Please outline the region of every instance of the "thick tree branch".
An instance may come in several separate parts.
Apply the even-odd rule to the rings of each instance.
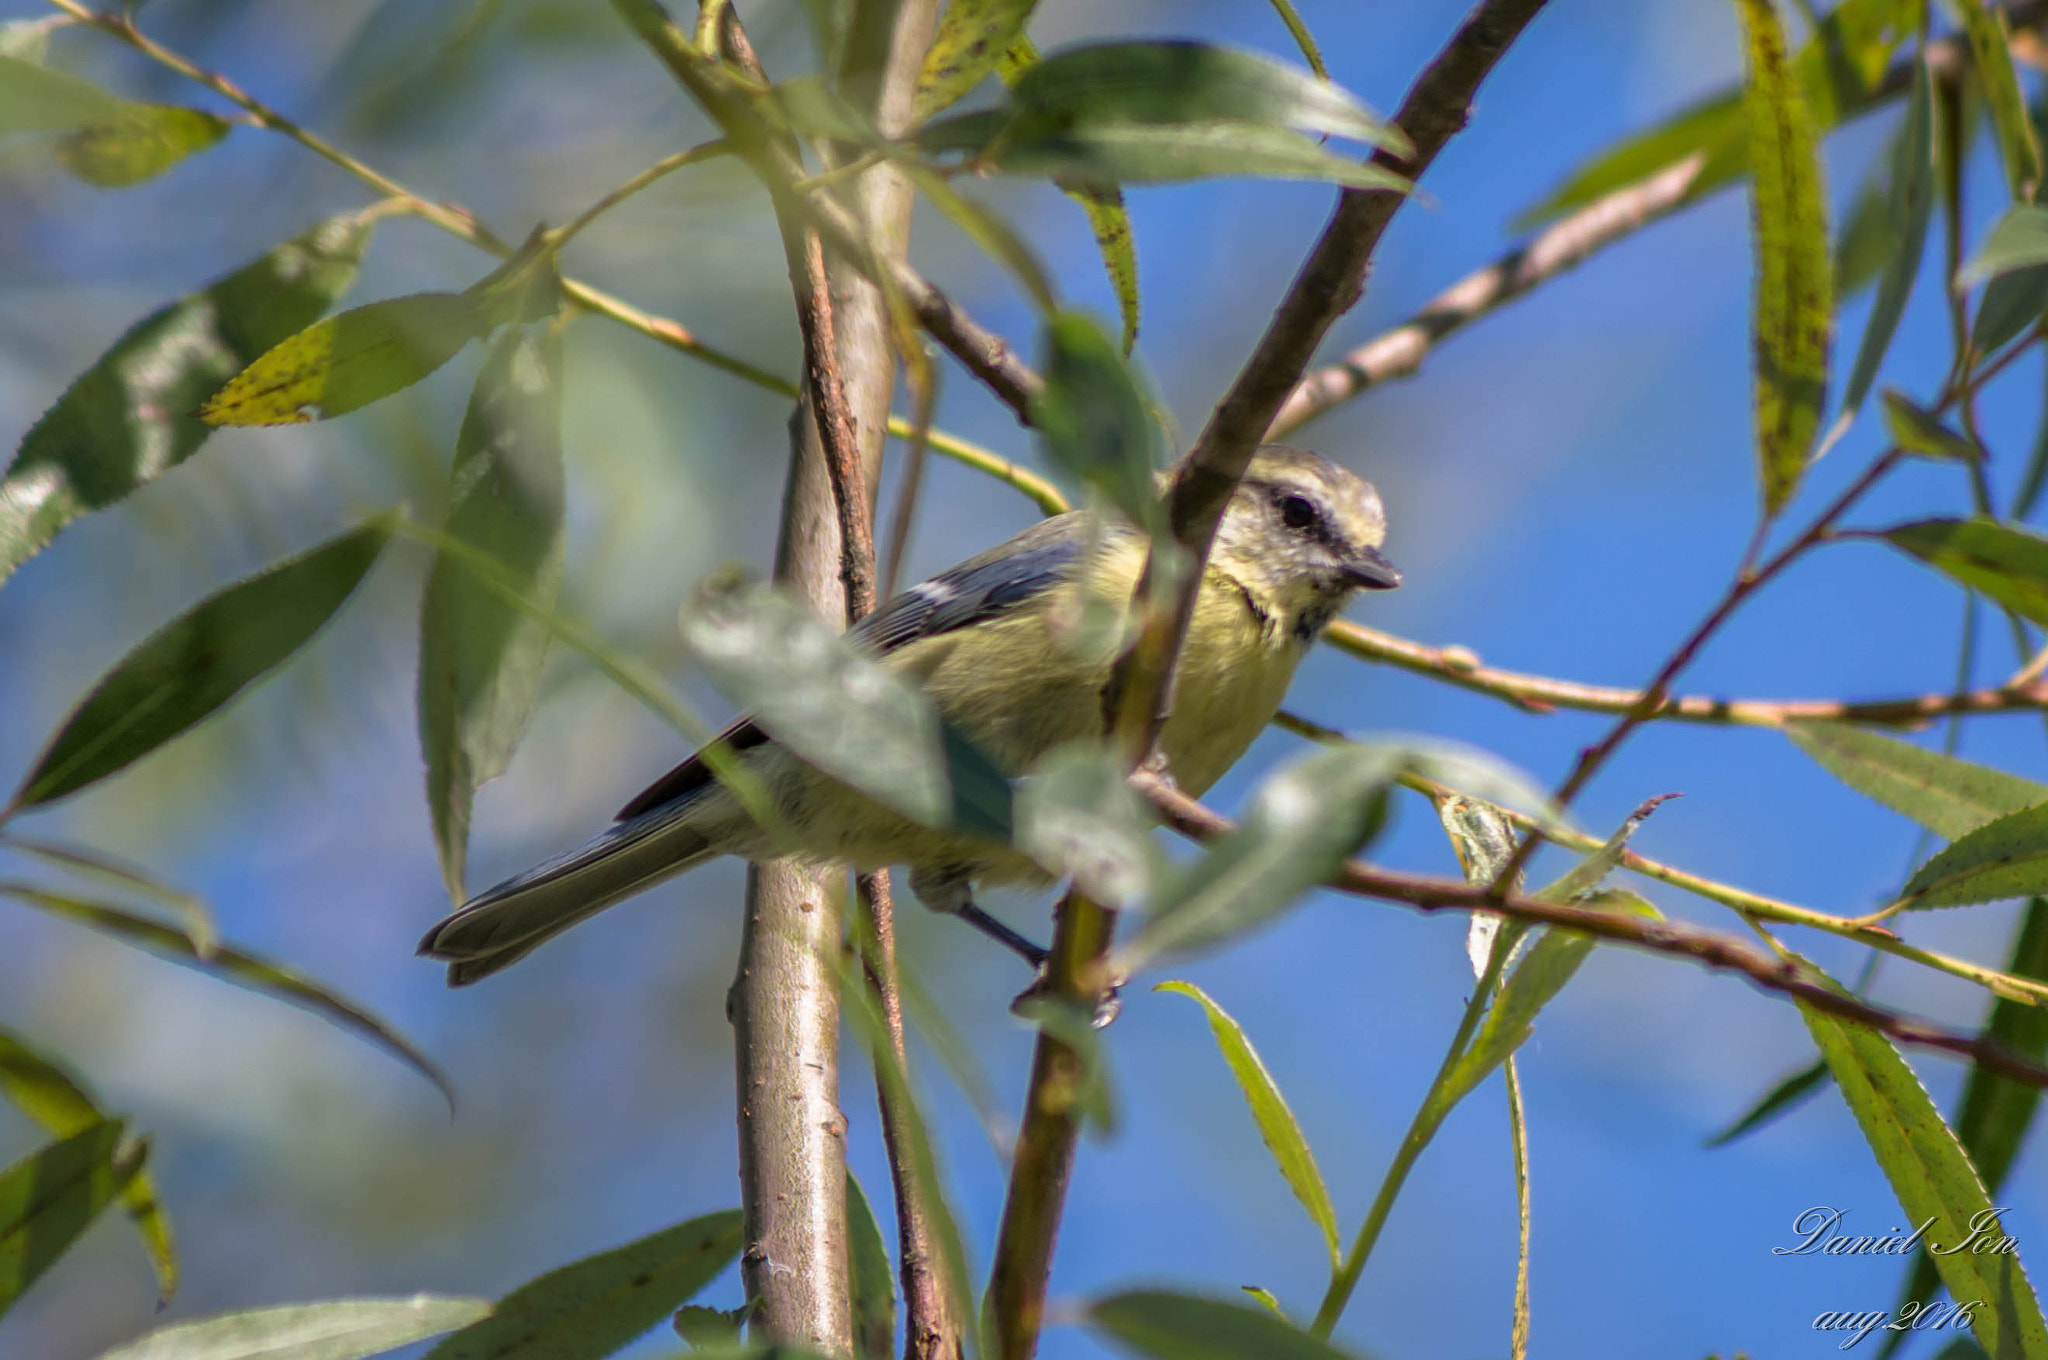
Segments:
[[[1956,1032],[1865,1003],[1832,988],[1815,970],[1776,957],[1741,940],[1676,922],[1659,921],[1514,893],[1498,894],[1486,884],[1390,870],[1355,860],[1346,864],[1328,886],[1348,893],[1406,904],[1425,910],[1483,910],[1528,923],[1561,927],[1650,952],[1681,957],[1706,967],[1738,972],[1762,990],[1783,995],[1868,1027],[1905,1045],[1929,1049],[1972,1061],[2029,1086],[2048,1087],[2048,1069],[1990,1039]],[[1195,840],[1210,841],[1235,829],[1233,823],[1151,773],[1135,774],[1132,785],[1158,809],[1168,826]]]

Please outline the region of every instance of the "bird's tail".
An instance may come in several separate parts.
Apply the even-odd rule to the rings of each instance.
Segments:
[[[510,965],[550,938],[599,911],[658,882],[697,865],[717,853],[711,837],[699,825],[695,798],[678,805],[667,805],[620,822],[587,843],[481,893],[432,928],[420,942],[419,954],[448,961],[448,985],[465,986]]]

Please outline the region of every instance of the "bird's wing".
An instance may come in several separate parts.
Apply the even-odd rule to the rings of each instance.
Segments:
[[[1077,514],[1045,520],[993,549],[961,563],[897,595],[858,623],[847,636],[878,655],[885,655],[912,642],[950,632],[1018,608],[1066,579],[1082,548],[1086,531]],[[619,811],[618,820],[626,820],[707,786],[715,778],[699,752],[661,777]],[[762,745],[770,738],[751,718],[741,717],[715,738],[737,753]]]

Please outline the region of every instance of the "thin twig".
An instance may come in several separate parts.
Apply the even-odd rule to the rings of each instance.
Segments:
[[[2029,1086],[2048,1087],[2048,1068],[2021,1056],[1994,1040],[1949,1030],[1867,1004],[1833,989],[1822,979],[1794,963],[1786,963],[1735,938],[1677,922],[1652,920],[1583,906],[1552,902],[1520,893],[1496,895],[1487,885],[1386,869],[1356,860],[1347,863],[1327,885],[1342,892],[1406,904],[1424,910],[1485,910],[1532,924],[1559,926],[1649,952],[1684,958],[1704,967],[1738,972],[1763,991],[1781,994],[1875,1030],[1904,1044],[1968,1059]],[[1152,803],[1170,828],[1199,841],[1213,840],[1234,830],[1233,823],[1147,771],[1133,775],[1132,786]]]

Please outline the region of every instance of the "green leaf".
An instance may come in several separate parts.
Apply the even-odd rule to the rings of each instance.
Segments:
[[[924,166],[904,161],[897,167],[935,207],[945,214],[964,235],[997,262],[1009,269],[1041,311],[1052,312],[1058,305],[1053,285],[1029,244],[995,211],[955,191],[944,177]]]
[[[286,1001],[391,1052],[438,1087],[453,1109],[454,1090],[444,1074],[399,1034],[376,1017],[280,964],[223,945],[202,956],[186,933],[115,905],[53,892],[28,884],[0,882],[0,896],[8,897],[239,986]]]
[[[202,957],[210,956],[218,944],[218,931],[208,907],[200,899],[166,883],[143,870],[94,850],[8,835],[0,838],[0,846],[67,870],[73,874],[145,896],[169,908],[179,918],[197,953]]]
[[[1988,109],[2013,200],[2017,203],[2030,199],[2042,180],[2042,154],[2016,74],[2010,47],[2010,35],[2003,11],[1990,8],[1981,0],[1952,0],[1969,41],[1972,58],[1970,68]]]
[[[1343,1360],[1344,1353],[1263,1308],[1223,1299],[1166,1291],[1133,1291],[1094,1301],[1086,1311],[1093,1325],[1133,1352],[1160,1360]]]
[[[896,1321],[895,1291],[889,1254],[871,1206],[856,1178],[849,1170],[846,1179],[846,1208],[852,1312],[857,1353],[871,1360],[889,1360],[893,1356]]]
[[[145,1160],[146,1148],[139,1142],[124,1143],[122,1124],[104,1119],[17,1162],[0,1173],[0,1312],[2,1316],[136,1175]]]
[[[722,694],[749,711],[764,730],[813,765],[918,822],[935,827],[957,826],[1008,838],[1007,780],[986,758],[942,723],[928,696],[909,681],[821,623],[804,605],[772,588],[727,580],[709,582],[680,617],[685,644]]]
[[[1749,76],[1744,101],[1752,175],[1757,269],[1754,322],[1757,443],[1765,517],[1774,517],[1794,495],[1807,464],[1825,398],[1829,336],[1833,313],[1823,190],[1815,129],[1786,54],[1784,34],[1770,0],[1737,0],[1744,27]]]
[[[547,629],[480,582],[467,565],[437,551],[423,596],[420,639],[419,726],[428,798],[443,875],[452,897],[461,900],[473,792],[505,770],[534,700],[549,639]],[[490,557],[510,584],[545,608],[553,606],[563,566],[563,475],[560,422],[561,354],[557,335],[535,336],[510,326],[488,352],[457,439],[447,532]]]
[[[1161,523],[1161,503],[1153,475],[1161,440],[1148,404],[1130,368],[1117,347],[1090,315],[1068,308],[1051,316],[1044,330],[1046,387],[1032,405],[1031,416],[1045,459],[1101,494],[1135,524],[1152,530]]]
[[[1311,32],[1290,0],[1270,0],[1274,8],[1288,29],[1308,66],[1320,79],[1329,80],[1330,76],[1323,58]]]
[[[1167,953],[1183,953],[1210,946],[1261,925],[1336,872],[1344,860],[1371,841],[1384,822],[1388,790],[1402,767],[1385,753],[1346,746],[1320,749],[1266,779],[1252,797],[1249,810],[1234,830],[1211,845],[1203,857],[1168,881],[1136,936],[1118,951],[1117,970],[1128,974]]]
[[[1971,1238],[1973,1221],[1982,1226],[1997,1223],[1988,1196],[1953,1133],[1941,1119],[1912,1069],[1886,1038],[1800,1002],[1800,1010],[1841,1091],[1910,1223],[1934,1219],[1926,1240],[1948,1249],[1935,1258],[1942,1278],[1954,1299],[1985,1301],[1970,1316],[1974,1333],[1992,1355],[2048,1356],[2048,1327],[2016,1254],[1985,1255],[1957,1247]],[[2003,1228],[1991,1227],[1992,1236],[2003,1235]]]
[[[1876,295],[1842,398],[1842,412],[1847,417],[1861,408],[1897,330],[1921,264],[1934,192],[1935,137],[1931,75],[1924,61],[1916,62],[1905,122],[1893,151],[1885,210],[1887,250]]]
[[[1061,746],[1043,758],[1019,787],[1016,811],[1016,846],[1050,872],[1071,876],[1094,901],[1126,909],[1148,902],[1169,865],[1152,834],[1156,819],[1127,783],[1127,772],[1117,753],[1100,743],[1084,742]]]
[[[277,343],[232,378],[200,407],[197,415],[209,425],[274,425],[300,423],[339,416],[418,382],[447,362],[467,341],[486,331],[490,320],[480,302],[470,294],[417,293],[359,307],[321,321]]]
[[[1882,395],[1888,433],[1892,441],[1904,450],[1932,457],[1965,462],[1980,462],[1986,457],[1984,450],[1973,441],[1947,427],[1930,411],[1917,405],[1895,389],[1887,389]]]
[[[956,102],[988,75],[1021,35],[1037,0],[954,0],[944,9],[919,75],[912,106],[912,120],[921,123]]]
[[[1595,945],[1593,937],[1549,927],[1540,933],[1508,974],[1473,1039],[1435,1095],[1447,1106],[1456,1104],[1529,1038],[1537,1014],[1565,985]]]
[[[1900,898],[1906,907],[1917,909],[1973,904],[2048,892],[2048,803],[2004,816],[1962,836],[1924,863],[1903,888]]]
[[[470,1324],[490,1314],[490,1304],[481,1300],[419,1294],[408,1298],[358,1298],[257,1308],[165,1325],[101,1355],[98,1360],[288,1360],[363,1360]]]
[[[2044,309],[2048,309],[2048,265],[2017,269],[1993,278],[1984,289],[1971,325],[1970,347],[1980,356],[1998,349],[2042,319]]]
[[[60,1139],[83,1132],[107,1117],[79,1081],[52,1060],[34,1051],[15,1036],[0,1029],[0,1095],[29,1118]],[[148,1171],[140,1169],[121,1192],[122,1203],[150,1257],[157,1281],[159,1308],[168,1303],[177,1290],[179,1267],[168,1221]]]
[[[1311,136],[1286,128],[1234,121],[1159,124],[1128,122],[1068,126],[1034,117],[1003,131],[987,149],[985,164],[1004,174],[1050,178],[1061,184],[1104,192],[1121,184],[1168,183],[1207,178],[1268,178],[1317,180],[1352,188],[1405,192],[1411,187],[1408,179],[1380,165],[1330,152]]]
[[[2048,800],[2048,786],[2006,772],[1930,751],[1902,740],[1846,724],[1825,722],[1786,723],[1784,733],[1795,745],[1849,787],[1916,822],[1945,839],[1954,840],[1998,818]]]
[[[1786,1114],[1820,1091],[1830,1076],[1825,1059],[1817,1059],[1812,1063],[1789,1074],[1776,1083],[1746,1111],[1731,1123],[1705,1140],[1702,1145],[1706,1149],[1726,1145]]]
[[[551,1271],[518,1288],[497,1303],[491,1315],[449,1336],[429,1351],[425,1360],[599,1360],[656,1326],[718,1276],[739,1255],[743,1233],[739,1209],[699,1217],[617,1248]]]
[[[378,518],[211,595],[139,644],[99,681],[71,713],[39,757],[1,818],[73,793],[121,769],[186,731],[301,649],[340,607],[379,555],[390,533],[389,523]]]
[[[1118,303],[1123,326],[1123,351],[1128,357],[1137,338],[1140,316],[1137,266],[1132,228],[1122,193],[1116,186],[1071,183],[1058,186],[1083,208]],[[1006,85],[1011,85],[1041,59],[1030,39],[1020,35],[1002,55],[996,69]]]
[[[1958,271],[1955,280],[1957,286],[1966,288],[2018,270],[2048,264],[2048,207],[2022,203],[2009,210],[1994,227],[1984,243]]]
[[[55,150],[58,161],[78,179],[98,187],[119,188],[141,183],[160,175],[187,157],[224,139],[232,125],[218,116],[195,109],[163,105],[131,104],[118,119],[78,129],[64,138]]]
[[[2041,1091],[1988,1070],[1981,1063],[1973,1064],[1965,1085],[1954,1127],[1959,1143],[1980,1175],[1988,1195],[1996,1195],[2004,1183],[2038,1108]],[[2001,996],[1994,1002],[1985,1033],[2013,1052],[2040,1061],[2048,1051],[2048,1009]],[[2036,898],[2029,902],[2005,972],[2048,981],[2048,899]],[[1923,1245],[1918,1252],[1900,1301],[1928,1300],[1939,1282],[1936,1266]]]
[[[370,223],[348,215],[328,219],[198,292],[171,303],[138,323],[73,384],[27,434],[0,484],[0,581],[80,515],[112,504],[191,456],[211,430],[189,412],[233,374],[280,340],[314,321],[349,285],[372,233]]]
[[[1278,1317],[1286,1320],[1286,1314],[1275,1295],[1269,1290],[1259,1286],[1246,1285],[1240,1287],[1241,1291],[1248,1295]]]
[[[1582,207],[1603,196],[1695,156],[1701,161],[1683,201],[1694,201],[1741,178],[1750,168],[1741,94],[1732,90],[1699,100],[1651,129],[1630,136],[1582,164],[1555,192],[1516,219],[1517,228],[1528,228]],[[1918,31],[1925,0],[1846,0],[1824,15],[1815,38],[1801,49],[1792,66],[1815,128],[1828,129],[1868,109],[1880,97],[1883,78],[1896,45]]]
[[[1240,1024],[1195,984],[1177,980],[1158,983],[1152,990],[1174,992],[1190,997],[1204,1008],[1217,1046],[1241,1090],[1263,1140],[1288,1185],[1324,1235],[1333,1268],[1339,1264],[1341,1251],[1335,1212],[1321,1174],[1294,1113]]]
[[[1993,601],[2037,623],[2048,625],[2048,539],[2016,526],[1982,518],[1969,520],[1936,519],[1905,524],[1883,531],[1882,536],[1896,546],[1943,572],[1962,586],[1981,592]]]
[[[1010,111],[1018,117],[1064,122],[1079,127],[1127,123],[1161,125],[1216,123],[1242,123],[1352,139],[1404,155],[1412,149],[1403,135],[1343,88],[1263,54],[1196,41],[1110,41],[1081,45],[1050,54],[1019,77],[1011,91]]]

